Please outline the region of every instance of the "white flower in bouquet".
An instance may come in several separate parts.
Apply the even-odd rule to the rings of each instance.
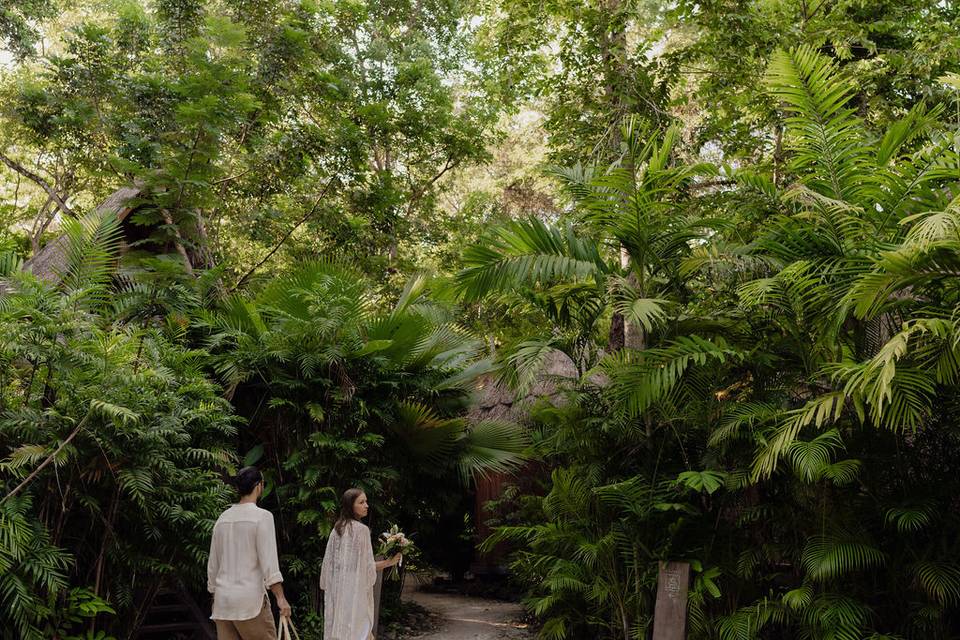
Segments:
[[[414,551],[414,543],[399,528],[395,523],[391,528],[380,535],[381,541],[378,551],[378,554],[383,557],[391,557],[398,553],[402,554],[398,566],[392,567],[390,574],[390,578],[399,578],[399,567],[402,567],[403,557],[404,554],[409,555]]]

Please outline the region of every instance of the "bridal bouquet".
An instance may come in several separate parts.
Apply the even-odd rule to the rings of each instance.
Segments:
[[[378,555],[385,558],[389,558],[398,553],[410,555],[414,550],[414,543],[394,524],[389,530],[382,533]],[[401,556],[400,563],[392,567],[387,577],[394,579],[399,579],[399,567],[401,567],[403,562],[403,557]]]

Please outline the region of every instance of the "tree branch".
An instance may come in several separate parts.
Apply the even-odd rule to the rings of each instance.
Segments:
[[[253,169],[247,169],[237,174],[216,180],[211,184],[217,185],[221,185],[232,181],[240,178],[250,173]]]
[[[26,168],[4,154],[0,152],[0,161],[12,170],[40,186],[59,206],[61,210],[75,218],[79,216],[66,204],[66,202],[53,187],[41,177]]]
[[[27,477],[4,497],[0,502],[1,504],[15,495],[32,482],[41,471],[55,459],[58,454],[62,451],[83,428],[93,413],[93,409],[91,408],[70,434],[58,447],[55,451],[51,454]]]
[[[184,246],[183,237],[168,210],[164,208],[160,210],[166,225],[170,227],[174,236],[174,241],[175,247],[183,260],[188,274],[193,276],[193,268],[191,260]]]
[[[271,258],[292,235],[297,229],[301,226],[315,213],[324,197],[336,178],[332,177],[327,183],[315,200],[312,206],[284,235],[270,251],[262,259],[240,278],[236,284],[230,290],[231,293],[235,291],[241,286],[264,264]]]
[[[407,215],[409,216],[414,206],[427,192],[433,185],[449,171],[457,166],[459,162],[450,157],[446,161],[442,169],[430,179],[414,190],[408,202],[407,211]]]

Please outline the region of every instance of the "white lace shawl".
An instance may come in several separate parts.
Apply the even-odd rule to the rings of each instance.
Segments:
[[[324,640],[369,640],[372,636],[374,617],[374,603],[373,588],[377,577],[369,528],[356,520],[345,524],[342,535],[333,530],[328,541],[322,565],[320,586],[324,591]]]

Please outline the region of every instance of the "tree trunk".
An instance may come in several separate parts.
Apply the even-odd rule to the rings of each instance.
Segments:
[[[622,0],[604,0],[605,14],[610,22],[604,25],[601,41],[601,55],[604,71],[604,94],[610,108],[612,119],[616,124],[611,132],[608,148],[608,161],[612,162],[618,159],[623,139],[619,120],[622,115],[623,98],[616,81],[623,78],[622,60],[626,45],[626,38],[624,30],[616,27],[614,22]],[[613,352],[623,349],[627,344],[627,332],[625,319],[621,313],[614,311],[611,320],[611,325],[608,340],[608,351]],[[629,256],[622,245],[620,251],[620,261],[622,269],[629,266]]]
[[[778,124],[775,129],[775,145],[773,155],[773,182],[775,186],[779,187],[782,179],[782,168],[784,160],[783,139],[783,135],[784,131],[782,126]]]
[[[645,331],[643,327],[633,322],[629,322],[624,319],[624,346],[631,349],[640,350],[644,349],[646,345],[646,338]],[[637,290],[642,295],[644,295],[636,273],[631,270],[627,277],[629,284]],[[621,247],[621,267],[626,270],[630,268],[630,257],[625,248]]]
[[[57,209],[50,213],[49,208],[54,203],[53,198],[48,196],[47,199],[38,211],[30,232],[30,239],[32,255],[37,255],[40,250],[40,240],[42,236],[55,216]]]
[[[164,221],[172,230],[174,237],[174,244],[177,251],[183,260],[186,270],[189,275],[193,275],[193,266],[190,258],[186,250],[184,242],[178,226],[175,224],[170,212],[166,209],[161,210]]]
[[[608,350],[612,353],[623,349],[625,345],[625,320],[623,315],[615,311],[611,318],[611,324],[608,339]]]

